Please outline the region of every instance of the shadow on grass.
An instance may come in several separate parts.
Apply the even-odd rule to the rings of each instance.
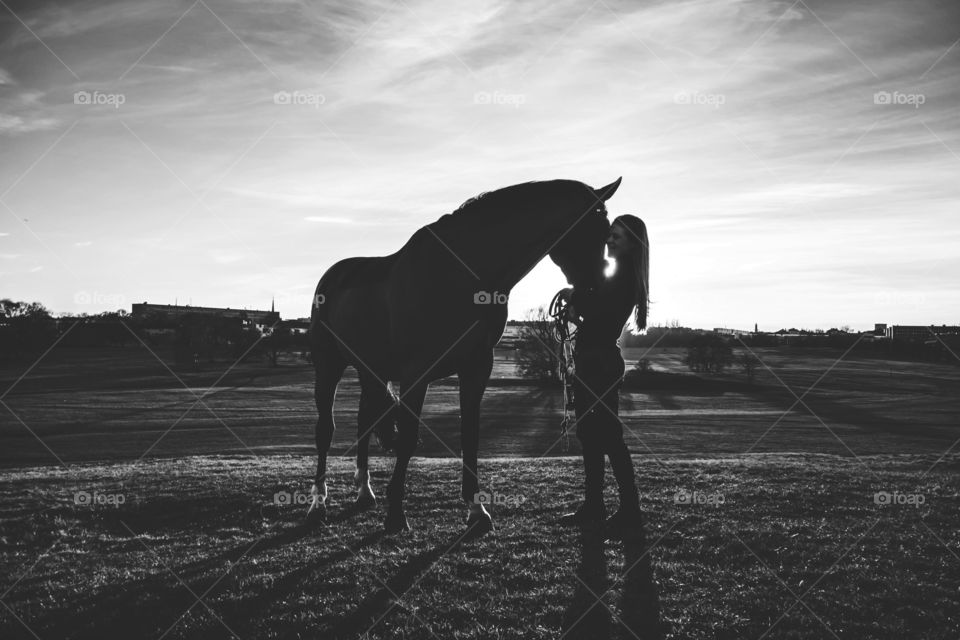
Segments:
[[[327,534],[329,528],[356,516],[361,510],[351,507],[342,510],[324,522],[301,521],[251,542],[233,545],[220,553],[191,562],[177,563],[160,558],[169,554],[160,549],[156,560],[149,554],[147,561],[156,565],[150,576],[103,587],[72,603],[69,608],[48,611],[38,628],[49,635],[82,638],[125,637],[151,637],[178,626],[197,624],[196,616],[209,617],[206,606],[196,601],[199,595],[204,601],[212,599],[222,590],[231,588],[234,578],[232,567],[247,564],[255,557],[271,557],[288,546],[313,536],[320,536],[324,545],[337,539]],[[337,545],[335,551],[300,566],[270,584],[269,590],[259,590],[242,599],[241,606],[219,605],[220,615],[232,625],[237,621],[242,625],[258,620],[277,601],[297,591],[310,576],[320,570],[354,558],[361,550],[379,541],[384,534],[378,530],[345,545]],[[136,534],[151,533],[142,521],[130,528]],[[118,519],[114,524],[125,530],[126,523]],[[143,545],[150,550],[156,544],[148,540]],[[217,633],[222,630],[216,622],[212,622]]]
[[[645,530],[641,530],[623,538],[624,572],[613,585],[608,578],[607,565],[604,553],[605,536],[603,530],[583,530],[579,539],[581,558],[577,569],[574,595],[562,618],[563,638],[600,640],[618,637],[645,640],[662,640],[665,636],[665,629],[661,621],[658,593],[653,578]],[[619,607],[620,615],[615,614],[616,609],[607,602],[607,595],[619,585],[622,590]]]
[[[480,532],[456,533],[448,540],[411,558],[391,577],[386,579],[382,587],[359,603],[353,611],[333,627],[329,634],[321,637],[340,638],[364,637],[384,620],[396,609],[410,613],[400,602],[406,592],[413,588],[438,560],[447,553],[481,538],[484,534]]]

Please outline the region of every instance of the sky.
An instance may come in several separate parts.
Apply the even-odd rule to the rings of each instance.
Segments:
[[[41,302],[54,312],[97,313],[143,302],[264,309],[274,301],[283,318],[308,316],[315,284],[326,269],[343,257],[392,254],[418,229],[482,192],[530,180],[577,179],[598,188],[623,175],[623,185],[607,204],[611,217],[628,212],[645,219],[651,243],[651,325],[678,323],[691,327],[872,329],[874,324],[960,324],[960,81],[960,5],[950,1],[806,0],[503,2],[325,2],[221,0],[63,2],[0,0],[0,297]],[[547,258],[513,289],[509,317],[520,320],[566,284],[558,268]]]

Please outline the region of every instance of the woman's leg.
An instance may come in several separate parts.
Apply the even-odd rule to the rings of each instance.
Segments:
[[[596,397],[579,376],[574,382],[574,401],[576,405],[576,434],[581,446],[584,468],[585,497],[583,503],[575,512],[564,515],[559,522],[563,525],[574,526],[602,523],[605,517],[605,508],[603,503],[604,451],[601,440],[602,414],[607,411],[600,403],[596,403]]]
[[[612,520],[616,520],[627,516],[622,514],[639,515],[639,496],[636,486],[634,469],[629,450],[624,440],[623,426],[619,418],[619,400],[620,382],[603,397],[600,432],[601,430],[603,439],[603,451],[609,458],[618,487],[620,506]],[[624,370],[622,358],[611,361],[608,380],[621,380]]]
[[[618,487],[620,504],[619,512],[634,512],[639,513],[640,509],[638,493],[635,480],[635,474],[631,456],[621,435],[618,442],[613,443],[607,452]]]

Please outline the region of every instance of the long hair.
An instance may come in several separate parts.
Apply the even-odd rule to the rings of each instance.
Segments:
[[[643,221],[635,216],[627,214],[619,216],[612,221],[611,226],[618,224],[624,228],[628,237],[635,243],[634,249],[630,251],[625,265],[618,265],[618,271],[624,269],[624,277],[628,273],[633,278],[635,309],[632,318],[635,325],[634,334],[646,329],[649,306],[649,241],[646,227]]]

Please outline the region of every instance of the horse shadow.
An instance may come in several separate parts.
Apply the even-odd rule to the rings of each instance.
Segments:
[[[401,613],[405,611],[401,601],[405,594],[418,583],[421,577],[426,574],[437,561],[449,552],[459,550],[470,543],[483,537],[483,533],[473,532],[455,534],[452,538],[412,557],[383,582],[383,586],[360,602],[350,613],[333,626],[325,637],[336,638],[355,638],[369,632],[388,616],[395,608]]]
[[[229,583],[228,569],[233,564],[240,563],[310,538],[324,539],[329,529],[360,515],[365,511],[354,505],[350,505],[321,520],[281,521],[273,531],[259,538],[252,544],[245,542],[193,561],[170,563],[170,571],[160,571],[140,579],[127,580],[102,587],[63,607],[52,610],[48,618],[50,626],[44,629],[52,635],[72,636],[80,639],[116,636],[145,637],[158,634],[158,620],[176,621],[189,607],[201,613],[205,608],[196,603],[196,595]],[[231,624],[246,624],[264,614],[278,598],[293,593],[311,573],[349,559],[382,539],[383,533],[379,529],[299,567],[271,584],[269,590],[255,590],[243,600],[243,607],[235,610],[225,606],[224,615],[231,619]],[[121,512],[107,521],[129,533],[156,532],[148,525],[152,522],[145,516],[128,526]]]
[[[621,544],[624,557],[624,571],[614,582],[609,579],[604,548],[607,535],[600,529],[582,531],[579,538],[580,560],[576,573],[575,593],[562,618],[563,638],[601,640],[618,637],[645,640],[663,640],[666,629],[661,620],[658,592],[653,577],[645,531],[641,529],[623,537]],[[619,616],[608,601],[607,595],[620,586]]]

